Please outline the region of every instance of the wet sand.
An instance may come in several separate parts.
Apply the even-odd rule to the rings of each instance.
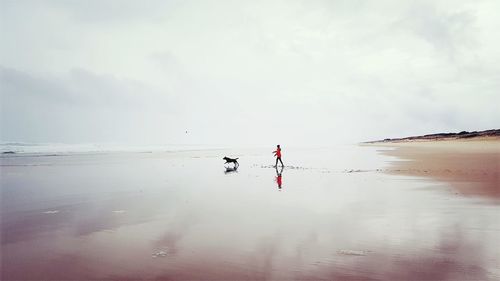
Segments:
[[[480,196],[500,201],[500,139],[496,138],[483,138],[485,139],[464,140],[400,142],[385,145],[397,148],[394,150],[384,151],[384,154],[393,156],[406,161],[394,161],[387,171],[394,174],[398,174],[424,177],[428,177],[448,183],[453,187],[453,193],[465,196]]]
[[[281,190],[270,149],[211,150],[178,152],[124,153],[24,157],[6,156],[1,158],[1,280],[498,280],[500,276],[500,206],[487,198],[456,196],[448,192],[448,183],[414,176],[387,174],[382,171],[396,158],[380,154],[381,147],[344,146],[318,149],[283,148],[285,167],[281,173]],[[240,167],[234,172],[223,167],[222,156],[239,157]]]

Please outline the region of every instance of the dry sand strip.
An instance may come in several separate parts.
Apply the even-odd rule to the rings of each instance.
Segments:
[[[383,154],[394,156],[406,161],[392,161],[387,172],[394,174],[429,177],[441,181],[448,182],[460,194],[467,196],[479,196],[491,198],[500,203],[500,138],[476,138],[468,140],[449,140],[377,143],[372,143],[371,145],[390,147],[395,147],[396,149],[387,151],[383,151]]]

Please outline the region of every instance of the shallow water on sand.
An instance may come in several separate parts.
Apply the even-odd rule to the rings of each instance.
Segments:
[[[494,280],[500,278],[500,205],[478,198],[464,198],[453,193],[446,184],[408,177],[388,175],[380,171],[392,158],[379,155],[374,147],[343,146],[334,148],[300,149],[283,148],[285,169],[275,169],[271,152],[264,149],[208,150],[173,152],[86,154],[36,157],[28,156],[7,156],[1,158],[1,212],[2,280],[45,279],[75,279],[246,280],[322,280]],[[223,165],[223,156],[239,157],[240,165],[235,172],[232,165]],[[281,189],[276,180],[281,172]]]

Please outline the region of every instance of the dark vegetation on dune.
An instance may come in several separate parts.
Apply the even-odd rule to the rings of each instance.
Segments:
[[[469,131],[464,131],[457,133],[441,133],[431,134],[420,136],[413,136],[401,138],[387,138],[383,140],[379,140],[366,142],[367,143],[390,142],[410,141],[417,140],[440,140],[463,139],[469,139],[483,137],[500,137],[500,129],[493,129],[491,130],[479,131],[467,132]]]

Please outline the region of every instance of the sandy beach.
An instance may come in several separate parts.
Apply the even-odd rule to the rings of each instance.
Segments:
[[[285,167],[282,173],[282,188],[278,189],[276,172],[270,151],[265,149],[202,150],[177,152],[68,154],[62,155],[8,155],[1,158],[2,215],[1,220],[2,280],[382,280],[497,280],[500,276],[499,217],[500,205],[487,198],[497,196],[485,186],[486,197],[457,196],[449,192],[449,184],[433,176],[426,179],[410,174],[384,173],[386,169],[395,170],[393,154],[410,150],[370,146],[341,146],[332,148],[286,148]],[[225,168],[221,158],[226,155],[240,158],[240,166],[236,172]]]
[[[500,0],[394,1],[256,1],[0,0],[0,281],[150,281],[292,281],[500,281],[500,35]]]
[[[382,152],[386,155],[395,156],[406,161],[393,161],[387,172],[395,174],[424,177],[429,177],[447,183],[453,187],[453,193],[465,196],[481,196],[488,199],[500,200],[500,138],[478,138],[480,139],[464,140],[424,141],[396,142],[382,145],[396,148],[396,149]]]

